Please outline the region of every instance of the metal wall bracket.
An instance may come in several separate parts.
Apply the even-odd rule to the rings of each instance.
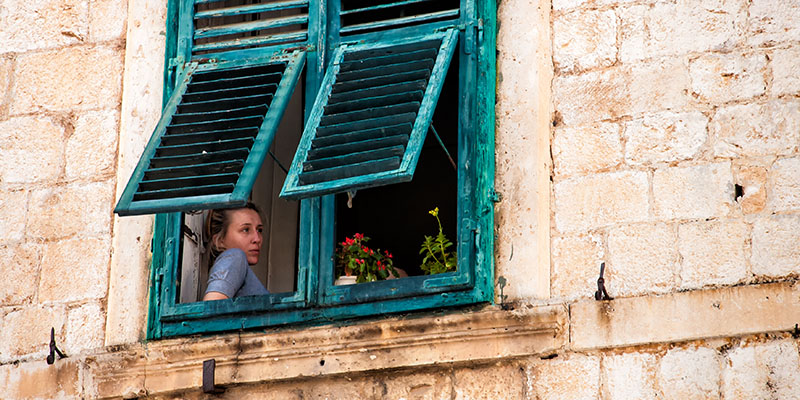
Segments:
[[[55,361],[55,355],[57,354],[60,359],[67,357],[63,352],[58,349],[55,342],[54,333],[54,328],[51,327],[51,335],[49,346],[50,352],[46,359],[47,364],[53,365]]]
[[[216,386],[214,381],[215,373],[215,359],[212,359],[203,361],[203,369],[202,388],[204,393],[211,394],[220,394],[225,392],[224,388]]]
[[[609,296],[604,285],[604,279],[603,274],[604,276],[605,263],[601,263],[600,272],[600,276],[597,281],[598,289],[595,293],[595,299],[599,301],[602,300],[613,300],[613,298]]]

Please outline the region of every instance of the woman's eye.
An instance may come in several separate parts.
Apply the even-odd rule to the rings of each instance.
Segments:
[[[257,232],[259,233],[263,233],[263,228],[257,228]]]

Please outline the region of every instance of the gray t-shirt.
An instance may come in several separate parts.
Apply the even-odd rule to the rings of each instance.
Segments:
[[[224,294],[230,298],[246,296],[265,295],[269,293],[250,268],[248,264],[246,256],[243,250],[236,248],[225,250],[217,257],[210,271],[208,281],[208,285],[205,293],[214,292],[218,292]]]

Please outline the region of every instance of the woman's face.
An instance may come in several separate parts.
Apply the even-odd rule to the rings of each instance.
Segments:
[[[255,211],[251,209],[240,209],[232,212],[230,224],[225,235],[221,240],[221,244],[223,249],[239,248],[245,252],[249,264],[256,264],[259,258],[262,241],[262,236],[263,226],[259,214]]]

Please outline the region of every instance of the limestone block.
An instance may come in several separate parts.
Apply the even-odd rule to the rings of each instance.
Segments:
[[[563,10],[572,8],[580,6],[595,7],[599,7],[613,5],[622,5],[634,2],[638,0],[552,0],[552,6],[554,10]]]
[[[550,162],[550,135],[552,116],[550,96],[553,72],[552,55],[550,6],[523,0],[508,0],[498,4],[497,69],[496,142],[495,152],[496,166],[496,189],[504,198],[497,206],[495,221],[497,228],[497,249],[495,255],[497,276],[509,276],[505,294],[511,299],[549,298],[550,175],[552,170]]]
[[[42,358],[28,362],[0,366],[0,385],[3,389],[2,398],[10,399],[83,399],[80,360],[69,358],[57,360],[53,365],[46,364]],[[6,369],[7,381],[3,384],[2,369]]]
[[[68,313],[66,328],[66,341],[64,344],[64,349],[71,354],[77,354],[102,347],[104,342],[105,312],[100,304],[96,302],[90,302],[70,309]]]
[[[653,177],[653,191],[655,203],[655,213],[659,218],[670,219],[676,218],[683,219],[723,217],[731,211],[733,204],[733,181],[730,163],[727,162],[693,166],[665,168],[656,170]]]
[[[800,272],[800,215],[774,215],[769,217],[760,218],[755,221],[752,236],[752,265],[753,273],[758,276],[781,277]]]
[[[100,41],[111,40],[121,38],[124,33],[127,19],[127,1],[119,0],[90,0],[89,5],[89,39],[92,41]]]
[[[702,221],[680,224],[678,232],[678,246],[681,258],[680,279],[680,286],[685,289],[698,288],[709,285],[735,284],[748,277],[747,258],[745,252],[745,246],[749,236],[748,225],[741,221]]]
[[[579,301],[570,306],[570,340],[572,349],[579,350],[669,342],[678,342],[706,338],[735,336],[775,331],[792,330],[800,317],[800,287],[790,282],[784,283],[742,286],[680,292],[657,296],[625,298],[599,302],[594,300]]]
[[[608,238],[609,263],[606,270],[606,288],[612,297],[646,293],[662,293],[675,288],[675,279],[678,256],[676,243],[677,239],[673,228],[665,224],[655,224],[653,225],[632,225],[611,229]]]
[[[745,16],[745,11],[742,2],[734,1],[720,1],[710,4],[701,0],[680,0],[676,2],[656,2],[652,5],[639,5],[620,10],[621,27],[620,42],[620,59],[624,64],[650,58],[726,49],[735,45],[739,40],[741,25]]]
[[[8,56],[0,57],[0,117],[2,117],[6,114],[7,102],[6,96],[10,89],[11,79],[13,72],[13,59]]]
[[[86,17],[88,13],[87,0],[31,0],[23,1],[4,2],[4,9],[0,16],[0,24],[3,28],[0,32],[0,53],[13,52],[22,52],[28,50],[63,46],[82,42],[86,36],[87,30],[87,22]]]
[[[542,400],[572,399],[579,400],[583,399],[592,400],[599,398],[600,374],[600,358],[596,356],[588,356],[580,354],[572,354],[568,356],[563,356],[538,362],[528,367],[526,371],[527,385],[529,389],[528,396]]]
[[[39,276],[41,253],[41,246],[33,243],[24,243],[7,246],[0,245],[0,275],[5,281],[0,287],[0,306],[28,303],[34,300],[36,291],[36,283]]]
[[[773,77],[771,91],[773,95],[792,94],[797,94],[800,90],[800,65],[797,61],[800,57],[800,47],[796,46],[786,49],[776,49],[771,55],[771,65]]]
[[[556,130],[552,147],[555,173],[561,177],[602,171],[621,164],[623,155],[622,144],[620,134],[620,125],[612,123],[599,123],[589,126],[567,127]]]
[[[688,94],[689,84],[688,69],[679,58],[671,58],[649,63],[619,66],[600,71],[595,71],[577,75],[557,76],[553,82],[553,99],[555,110],[566,125],[588,124],[604,120],[631,116],[636,117],[644,113],[651,113],[668,109],[679,110],[687,106],[690,98]]]
[[[48,352],[51,327],[55,329],[57,343],[64,343],[63,327],[66,319],[66,312],[63,306],[48,306],[37,305],[26,307],[10,312],[4,316],[0,324],[0,335],[3,339],[0,343],[0,362],[9,362],[18,359],[23,356],[34,356],[42,361]]]
[[[13,183],[33,183],[54,181],[63,173],[64,163],[64,127],[56,121],[45,117],[31,117],[26,116],[0,121],[0,153],[2,153],[2,163],[0,163],[0,182]]]
[[[79,115],[76,122],[74,131],[66,143],[66,178],[89,178],[107,175],[113,172],[115,167],[119,121],[119,112],[115,110],[104,110],[102,111],[89,111]]]
[[[18,241],[23,238],[25,227],[25,220],[27,213],[28,191],[24,190],[9,190],[5,189],[0,191],[0,232],[2,232],[0,239],[0,243],[6,243]]]
[[[713,117],[709,127],[709,131],[715,139],[714,152],[717,157],[764,156],[784,155],[796,152],[800,143],[800,100],[792,98],[770,100],[763,104],[751,103],[720,107]]]
[[[624,353],[624,354],[604,356],[602,366],[605,377],[608,400],[643,400],[654,399],[658,397],[655,390],[656,359],[653,355],[645,353]]]
[[[61,302],[104,298],[107,292],[108,282],[108,268],[110,256],[110,242],[105,239],[71,239],[46,243],[42,265],[42,275],[39,286],[39,302]]]
[[[579,231],[615,224],[619,224],[646,220],[648,216],[648,180],[646,172],[628,171],[605,173],[564,180],[555,184],[555,220],[557,229],[562,232]]]
[[[599,275],[599,267],[604,258],[603,241],[599,235],[588,235],[586,236],[577,236],[559,237],[553,239],[552,248],[553,271],[551,287],[552,297],[557,298],[575,299],[582,297],[592,297],[597,288],[596,281]]]
[[[659,389],[666,399],[699,400],[719,398],[719,392],[721,365],[720,359],[715,349],[705,348],[691,348],[685,349],[677,348],[669,351],[661,360],[657,376]]]
[[[613,10],[599,11],[587,11],[582,10],[555,17],[553,24],[553,50],[554,62],[557,69],[563,72],[571,72],[613,65],[615,61],[617,52],[616,43],[617,21],[616,15]]]
[[[749,17],[747,22],[748,32],[748,43],[752,45],[773,44],[800,40],[800,1],[796,0],[788,0],[776,2],[772,0],[752,0],[748,10]]]
[[[728,352],[728,361],[723,370],[722,383],[722,392],[725,399],[800,399],[800,383],[797,378],[800,374],[800,360],[796,343],[788,340],[766,343],[758,343],[733,349]]]
[[[768,205],[770,210],[774,211],[787,211],[800,209],[800,157],[790,158],[777,160],[773,165],[769,173],[769,188]]]
[[[454,395],[453,399],[462,400],[476,400],[511,399],[522,398],[525,379],[522,369],[517,364],[498,364],[479,368],[462,368],[455,371],[453,379]]]
[[[624,133],[625,143],[625,161],[631,165],[641,165],[662,162],[671,162],[684,160],[692,158],[696,155],[707,140],[707,129],[708,119],[700,112],[677,113],[673,112],[662,112],[645,116],[625,123]]]
[[[744,214],[752,214],[760,212],[764,209],[766,204],[767,170],[765,167],[756,165],[734,165],[734,179],[736,183],[742,187],[743,193],[742,197],[737,200],[741,206]]]
[[[113,196],[113,182],[81,183],[70,184],[62,187],[49,188],[32,191],[29,203],[27,237],[32,238],[44,238],[55,239],[62,238],[77,234],[88,235],[97,235],[109,233],[112,216]]]
[[[11,106],[12,113],[21,113],[36,112],[44,110],[55,111],[81,110],[112,107],[120,103],[122,72],[122,51],[116,48],[97,46],[77,46],[41,53],[25,54],[18,56],[15,78],[15,99]]]
[[[379,386],[385,388],[385,392],[379,394],[381,398],[397,399],[404,398],[408,400],[449,400],[453,398],[453,384],[449,369],[446,371],[432,371],[428,373],[396,374],[389,374],[385,376],[379,376],[376,380]],[[456,374],[457,379],[465,376]],[[517,385],[521,385],[521,380]]]
[[[713,54],[703,55],[689,62],[689,72],[692,82],[692,91],[701,101],[716,104],[737,100],[749,99],[765,93],[767,84],[766,80],[767,60],[765,54],[746,54],[733,53],[729,54]]]

